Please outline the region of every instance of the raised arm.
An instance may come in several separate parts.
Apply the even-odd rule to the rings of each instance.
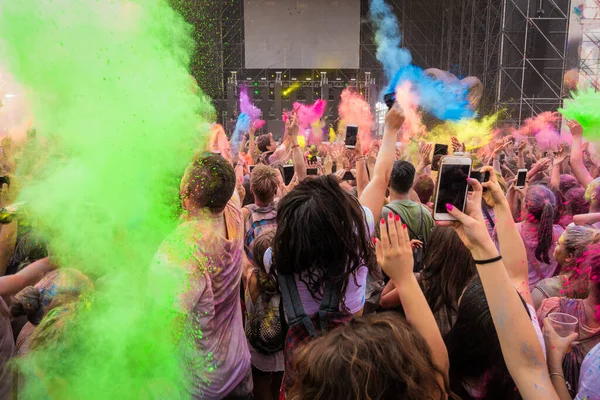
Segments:
[[[508,369],[523,399],[527,400],[540,399],[557,400],[558,398],[550,380],[542,348],[534,329],[530,318],[506,270],[502,260],[490,261],[498,258],[498,252],[488,233],[481,210],[482,188],[478,181],[470,179],[469,184],[475,189],[467,203],[467,214],[461,212],[450,205],[447,211],[459,221],[450,224],[454,227],[460,238],[471,252],[483,285],[490,311],[501,346],[503,356]]]
[[[582,136],[583,134],[583,128],[579,123],[573,120],[567,121],[567,124],[573,137],[573,141],[571,150],[570,165],[573,174],[578,180],[583,187],[587,187],[593,180],[593,178],[585,166],[583,160],[582,148],[583,142]]]
[[[563,145],[556,154],[552,161],[553,167],[552,165],[552,170],[550,180],[551,187],[558,190],[560,183],[560,178],[562,170],[562,165],[566,160],[569,156],[565,150]]]
[[[384,133],[371,180],[362,193],[359,199],[361,204],[370,209],[374,216],[381,215],[381,211],[384,204],[386,190],[388,185],[395,157],[395,146],[397,135],[404,121],[404,117],[398,107],[394,106],[386,115]]]
[[[0,277],[0,296],[2,296],[8,304],[10,296],[14,295],[27,286],[32,286],[42,279],[45,274],[55,269],[55,266],[50,262],[48,256],[32,263],[20,271],[13,275],[7,275]]]
[[[249,132],[249,140],[248,153],[252,161],[252,164],[255,164],[255,130],[254,125],[251,125],[248,134]]]
[[[589,213],[587,214],[581,214],[573,216],[573,222],[577,225],[590,225],[595,223],[600,222],[600,213]]]
[[[497,176],[493,173],[493,169],[489,166],[481,169],[482,172],[490,172],[490,178],[488,182],[483,183],[483,187],[487,188],[487,192],[482,196],[490,208],[493,208],[496,221],[495,227],[499,242],[500,252],[503,258],[505,268],[513,285],[529,305],[533,303],[529,289],[527,256],[526,249],[521,236],[514,221],[510,206],[497,180]]]
[[[357,194],[359,198],[360,198],[366,186],[368,185],[369,181],[368,173],[366,165],[366,160],[364,155],[362,151],[362,147],[360,139],[358,135],[355,150],[355,162],[356,174]]]
[[[377,260],[382,269],[395,285],[395,291],[399,297],[408,322],[423,336],[430,347],[435,364],[447,375],[449,366],[448,353],[434,317],[413,272],[413,254],[406,225],[401,222],[399,217],[390,212],[387,219],[387,230],[385,220],[381,219],[381,240],[376,240]]]
[[[301,181],[306,178],[306,165],[303,153],[298,143],[298,137],[299,127],[297,121],[297,116],[295,112],[288,121],[289,124],[286,129],[290,142],[291,149],[294,166],[294,171],[296,176],[299,181]]]

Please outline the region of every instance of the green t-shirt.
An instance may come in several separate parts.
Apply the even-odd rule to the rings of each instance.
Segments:
[[[403,222],[410,228],[409,233],[410,239],[417,239],[416,235],[421,235],[427,243],[430,233],[434,226],[434,221],[428,209],[424,206],[411,200],[395,200],[385,206],[382,211],[382,218],[387,218],[390,209],[401,216]],[[420,221],[422,218],[422,226]]]

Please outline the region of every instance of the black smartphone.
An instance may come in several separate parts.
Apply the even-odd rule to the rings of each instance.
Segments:
[[[545,158],[547,157],[548,153],[548,151],[547,153],[546,151],[542,153],[542,157]]]
[[[396,100],[396,93],[392,92],[385,95],[384,96],[384,100],[388,108],[388,111],[392,108]]]
[[[502,154],[500,154],[499,160],[500,164],[503,164],[505,161],[506,156],[503,152]]]
[[[0,187],[1,189],[2,185],[6,183],[9,187],[10,185],[10,177],[8,176],[0,176]]]
[[[481,183],[488,182],[490,177],[490,173],[491,172],[487,171],[483,173],[479,171],[471,171],[470,176],[470,178],[478,180]],[[469,184],[468,191],[472,193],[473,189]],[[483,192],[487,190],[487,188],[483,188]]]
[[[342,178],[343,181],[350,181],[355,180],[355,178],[351,171],[346,171]]]
[[[464,211],[467,195],[468,186],[467,177],[470,176],[472,161],[469,157],[459,156],[451,156],[443,159],[440,165],[440,172],[438,176],[438,180],[434,214],[434,220],[455,220],[455,218],[448,213],[446,205],[451,204],[459,210]]]
[[[355,148],[357,140],[358,130],[358,126],[356,125],[347,125],[346,130],[345,146],[348,148]]]
[[[431,169],[434,171],[438,171],[441,158],[444,156],[448,155],[448,152],[449,146],[444,144],[439,144],[435,143],[434,150],[432,160],[432,165]]]
[[[285,165],[283,166],[284,174],[284,181],[285,185],[289,185],[293,178],[294,174],[294,166],[292,165]]]
[[[525,187],[528,170],[526,169],[519,169],[517,174],[516,187],[520,189],[524,188]]]
[[[317,176],[318,174],[318,168],[307,168],[307,175],[312,176]]]
[[[252,172],[255,167],[255,165],[249,165],[249,172],[252,173]]]

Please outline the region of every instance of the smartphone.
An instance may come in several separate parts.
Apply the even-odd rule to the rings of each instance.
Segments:
[[[10,185],[10,177],[8,176],[0,176],[0,188],[6,183],[9,187]]]
[[[356,125],[347,125],[346,130],[345,147],[348,148],[355,148],[357,140],[358,130],[358,126]]]
[[[471,171],[470,176],[470,178],[478,180],[481,183],[488,182],[490,177],[490,173],[491,172],[487,171],[484,173],[477,171]],[[468,187],[468,191],[471,192],[473,191],[473,188],[469,185]],[[483,188],[483,192],[487,190],[487,188]]]
[[[294,165],[285,165],[283,166],[284,174],[284,181],[285,185],[289,185],[293,178],[294,174]]]
[[[519,155],[519,151],[517,150],[515,150],[515,156],[518,156]]]
[[[312,176],[317,176],[318,174],[318,168],[307,168],[307,175]]]
[[[447,212],[446,204],[450,204],[464,212],[468,190],[467,178],[471,175],[472,161],[470,157],[460,156],[447,156],[442,159],[439,172],[435,200],[434,219],[440,221],[452,221],[456,219]]]
[[[505,162],[506,155],[503,153],[501,154],[500,155],[499,160],[500,164],[504,164]]]
[[[350,181],[355,180],[355,178],[351,171],[346,171],[342,178],[343,181]]]
[[[517,174],[516,187],[517,188],[521,189],[525,187],[528,170],[526,169],[519,169]]]
[[[448,145],[443,144],[439,144],[435,143],[434,150],[432,160],[432,165],[431,169],[434,171],[438,171],[439,169],[439,164],[442,157],[447,155],[448,153]]]
[[[384,101],[388,108],[388,112],[392,108],[396,100],[396,93],[394,92],[392,92],[385,95],[384,96]]]
[[[544,153],[543,151],[542,157],[545,158],[546,158],[548,154],[549,153],[545,151]]]
[[[249,165],[249,172],[252,173],[252,172],[255,167],[255,165]]]

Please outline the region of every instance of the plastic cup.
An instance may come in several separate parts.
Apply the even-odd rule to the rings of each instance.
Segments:
[[[558,335],[562,337],[567,337],[575,332],[579,322],[577,318],[571,315],[563,313],[549,313],[548,317],[552,326]],[[571,350],[571,344],[567,350],[568,354]]]

